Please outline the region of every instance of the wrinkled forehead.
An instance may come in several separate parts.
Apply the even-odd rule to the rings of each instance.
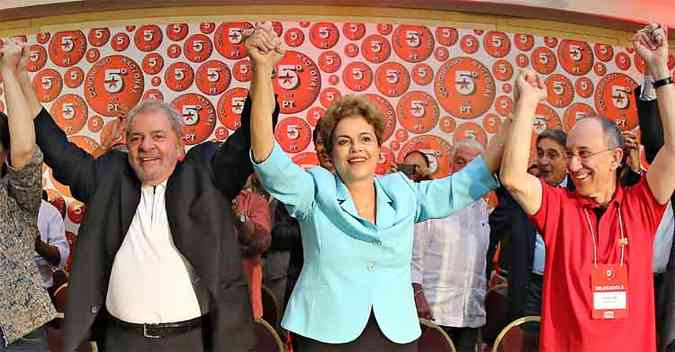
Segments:
[[[570,150],[583,148],[593,150],[604,148],[607,148],[607,143],[602,127],[599,122],[593,119],[583,119],[578,121],[570,131],[567,138],[566,149]]]
[[[146,133],[156,131],[161,131],[165,132],[169,131],[173,131],[169,116],[164,112],[160,110],[150,110],[141,112],[134,116],[132,120],[129,123],[127,133]]]

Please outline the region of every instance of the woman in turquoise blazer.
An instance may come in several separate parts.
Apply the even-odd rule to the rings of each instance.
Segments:
[[[497,186],[493,173],[501,158],[501,144],[495,142],[484,158],[477,158],[462,171],[446,178],[415,183],[400,173],[377,177],[374,173],[378,162],[384,126],[382,114],[364,97],[347,96],[335,102],[328,110],[321,124],[326,149],[337,171],[332,172],[320,167],[304,170],[294,164],[274,141],[272,118],[275,102],[270,78],[275,64],[283,55],[278,39],[268,24],[259,27],[246,43],[254,68],[252,91],[252,156],[255,171],[268,191],[288,208],[289,213],[300,222],[304,255],[304,266],[288,303],[281,326],[300,336],[301,351],[417,351],[415,342],[421,333],[414,303],[411,281],[411,261],[414,224],[432,218],[442,218],[470,204]]]

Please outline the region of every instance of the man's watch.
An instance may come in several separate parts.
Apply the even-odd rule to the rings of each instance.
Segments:
[[[239,222],[243,224],[244,223],[248,220],[246,215],[244,214],[240,214],[238,218]]]

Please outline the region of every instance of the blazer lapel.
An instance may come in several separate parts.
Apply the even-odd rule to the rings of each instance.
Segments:
[[[356,209],[348,189],[344,183],[340,180],[338,176],[336,176],[337,180],[337,197],[338,203],[343,211],[347,212],[347,213],[356,218],[359,219],[358,213]]]
[[[377,224],[376,224],[378,228],[387,228],[392,226],[395,221],[395,210],[392,206],[393,202],[382,187],[377,177],[375,178],[376,198],[377,205],[376,210],[376,216]]]
[[[113,246],[109,247],[108,249],[113,256],[116,253],[124,239],[133,219],[140,201],[140,183],[131,170],[129,169],[126,174],[126,176],[120,184],[120,207],[119,211],[120,217],[121,233],[114,239],[120,242],[114,242]]]

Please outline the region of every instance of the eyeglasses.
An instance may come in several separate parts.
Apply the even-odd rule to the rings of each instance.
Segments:
[[[602,150],[594,153],[587,150],[583,150],[577,153],[571,152],[572,151],[567,151],[566,150],[565,155],[569,162],[574,158],[576,157],[582,162],[588,161],[591,158],[595,156],[609,151],[612,151],[616,148],[610,148],[608,149]]]

